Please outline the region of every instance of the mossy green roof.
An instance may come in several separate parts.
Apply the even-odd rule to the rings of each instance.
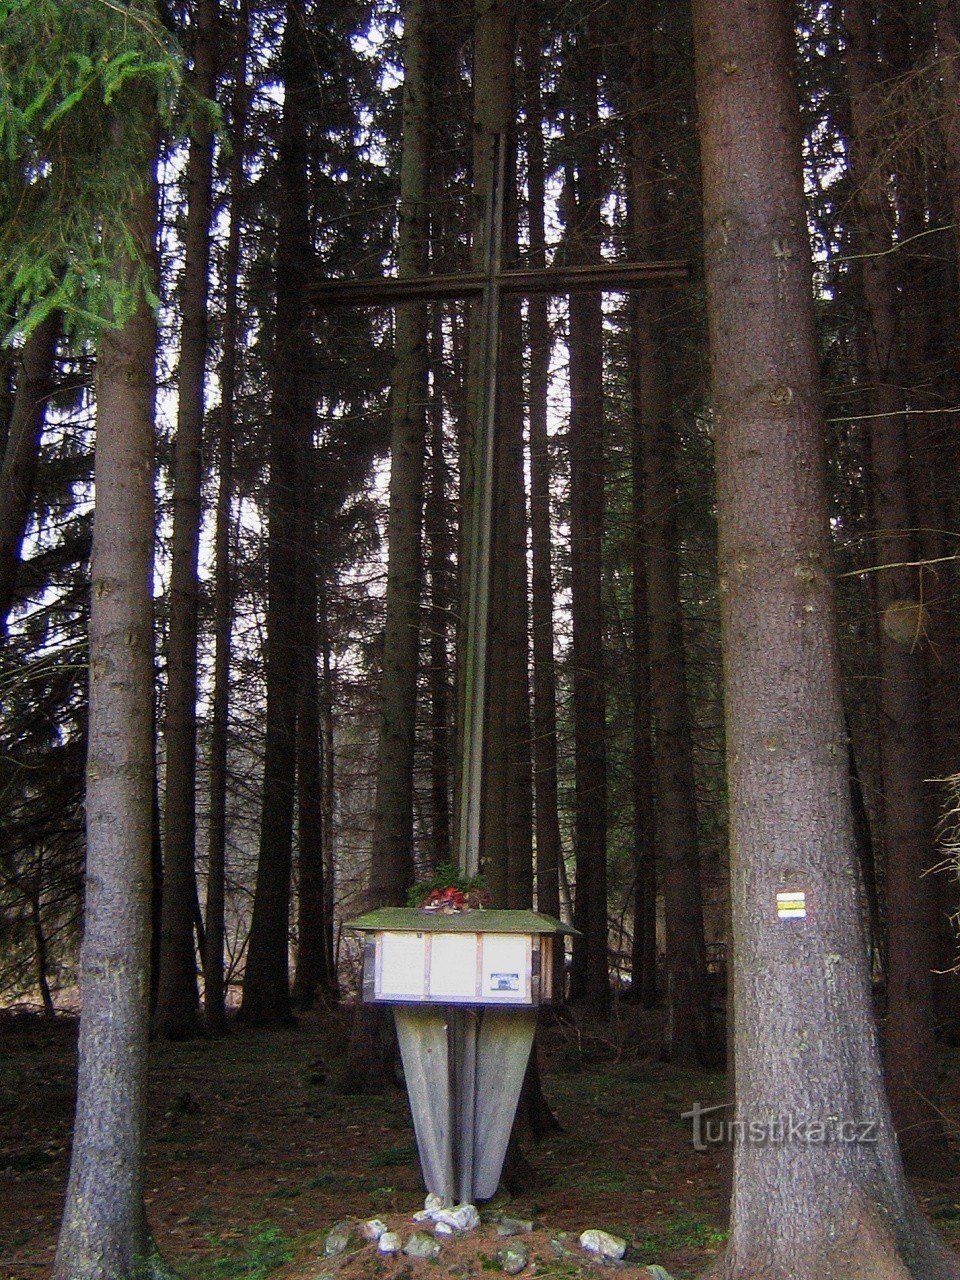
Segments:
[[[447,914],[415,908],[388,907],[372,911],[344,924],[346,928],[361,931],[394,931],[527,934],[558,934],[575,935],[577,931],[553,917],[527,910],[501,910],[479,909]]]

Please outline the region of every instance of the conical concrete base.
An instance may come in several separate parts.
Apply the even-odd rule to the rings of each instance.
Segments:
[[[536,1009],[395,1006],[394,1013],[421,1164],[427,1189],[449,1203],[488,1200],[496,1193],[537,1024]]]

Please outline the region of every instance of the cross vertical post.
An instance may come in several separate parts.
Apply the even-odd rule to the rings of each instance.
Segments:
[[[493,134],[493,160],[486,221],[486,270],[483,297],[483,323],[480,358],[480,406],[473,445],[474,477],[465,635],[465,671],[462,740],[464,755],[461,768],[456,850],[459,869],[467,877],[479,874],[482,789],[483,778],[492,543],[492,521],[495,473],[500,311],[500,265],[502,252],[506,151],[504,135]]]

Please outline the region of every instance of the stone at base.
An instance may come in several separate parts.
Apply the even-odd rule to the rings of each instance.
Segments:
[[[343,1253],[349,1244],[351,1236],[351,1230],[349,1225],[345,1223],[337,1223],[329,1232],[325,1241],[324,1252],[327,1257],[334,1257]]]
[[[498,1250],[497,1258],[502,1270],[508,1275],[515,1276],[525,1269],[530,1259],[526,1247],[521,1244],[514,1244]]]
[[[417,1231],[412,1234],[403,1247],[403,1252],[406,1256],[417,1259],[433,1260],[439,1257],[441,1252],[441,1246],[434,1237],[424,1232]]]
[[[521,1234],[527,1234],[532,1232],[533,1226],[533,1221],[504,1217],[497,1224],[497,1234],[501,1237],[509,1237]]]
[[[579,1243],[584,1250],[602,1258],[617,1261],[623,1258],[626,1248],[626,1241],[602,1230],[590,1229],[583,1232],[579,1238]]]

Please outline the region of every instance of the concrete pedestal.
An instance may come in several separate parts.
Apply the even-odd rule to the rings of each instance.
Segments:
[[[496,1193],[537,1024],[536,1008],[396,1005],[394,1013],[421,1164],[427,1189],[451,1204],[491,1199]]]

